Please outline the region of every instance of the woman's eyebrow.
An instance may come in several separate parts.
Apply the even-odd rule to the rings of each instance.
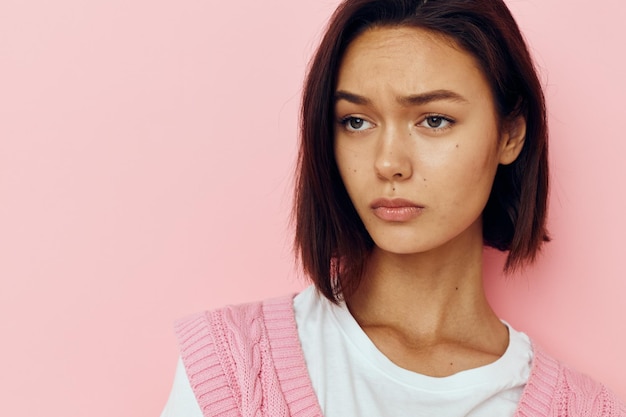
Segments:
[[[399,104],[406,107],[425,104],[436,101],[444,101],[442,100],[466,103],[470,102],[466,98],[459,94],[450,90],[435,90],[427,92],[397,97],[396,100]],[[344,100],[357,105],[369,105],[372,101],[366,97],[357,94],[342,90],[335,91],[334,100],[335,103],[341,100]]]
[[[403,106],[407,106],[421,105],[436,101],[450,101],[464,103],[470,103],[467,99],[461,95],[451,90],[436,90],[428,92],[412,95],[397,97],[396,101]]]
[[[352,93],[342,90],[335,91],[334,100],[335,103],[341,100],[344,100],[354,104],[361,105],[367,105],[371,103],[371,102],[368,98]]]

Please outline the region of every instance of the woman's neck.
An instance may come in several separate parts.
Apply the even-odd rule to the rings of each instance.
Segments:
[[[351,313],[359,324],[381,351],[400,366],[434,376],[441,376],[489,363],[501,356],[508,346],[508,335],[506,327],[501,323],[487,302],[482,285],[482,245],[468,248],[461,252],[449,251],[437,254],[398,255],[376,249],[372,252],[359,288],[346,300]],[[457,365],[448,367],[448,359],[454,357],[453,363]],[[445,367],[440,363],[443,356]],[[412,365],[421,362],[417,368]]]

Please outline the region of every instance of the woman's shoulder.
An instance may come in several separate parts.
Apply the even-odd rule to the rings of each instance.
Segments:
[[[263,328],[268,326],[272,328],[278,325],[287,325],[293,322],[293,303],[294,293],[280,297],[258,301],[224,306],[215,309],[198,312],[179,319],[175,323],[175,330],[180,342],[188,343],[196,343],[209,336],[217,337],[221,334],[233,333],[245,337],[260,339]]]
[[[232,351],[237,346],[230,346],[237,340],[240,350],[246,346],[261,343],[271,335],[267,333],[288,332],[296,327],[293,315],[293,294],[281,297],[239,304],[228,305],[218,308],[195,313],[177,320],[174,326],[183,358],[189,352],[212,351],[223,348]]]
[[[573,369],[546,353],[541,347],[533,345],[534,357],[530,376],[520,402],[520,407],[515,417],[538,415],[547,415],[575,417],[580,416],[626,417],[626,405],[619,399],[606,387],[588,376]]]
[[[307,408],[315,408],[315,402],[301,350],[293,309],[293,294],[287,296],[243,304],[227,306],[194,314],[177,321],[175,327],[182,360],[191,385],[201,409],[239,410],[243,407],[249,407],[256,410],[263,398],[271,399],[272,407],[287,409],[292,402],[308,404]],[[290,388],[281,392],[284,387]]]

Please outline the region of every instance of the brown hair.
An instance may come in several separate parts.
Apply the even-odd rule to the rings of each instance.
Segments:
[[[374,244],[354,208],[339,175],[333,148],[334,117],[333,98],[340,61],[349,43],[365,30],[375,26],[401,26],[418,27],[445,35],[477,59],[492,89],[496,107],[501,120],[523,115],[526,120],[526,138],[520,155],[511,165],[499,165],[489,199],[483,213],[483,233],[485,245],[504,251],[509,251],[504,271],[510,271],[534,260],[544,241],[549,240],[546,228],[547,197],[548,193],[547,128],[544,96],[527,47],[516,23],[502,0],[345,0],[334,13],[310,66],[305,83],[301,111],[301,132],[294,212],[296,224],[295,248],[304,269],[321,292],[334,302],[341,294],[345,295],[357,287],[368,256]]]

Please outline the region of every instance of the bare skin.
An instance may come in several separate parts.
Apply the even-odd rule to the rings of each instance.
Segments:
[[[438,377],[448,376],[461,371],[478,367],[494,362],[503,354],[508,345],[508,331],[491,309],[484,296],[479,257],[474,257],[478,264],[459,268],[456,264],[442,269],[437,265],[426,265],[413,257],[391,254],[376,250],[370,261],[367,275],[358,290],[348,301],[349,308],[356,320],[378,349],[397,365],[421,374]]]
[[[350,44],[340,66],[336,96],[335,154],[339,170],[351,200],[375,243],[362,283],[356,292],[346,300],[351,313],[379,350],[400,367],[431,376],[442,377],[491,363],[501,357],[508,345],[508,331],[487,303],[482,283],[482,255],[483,245],[481,215],[487,200],[498,165],[512,163],[521,150],[525,133],[525,121],[521,118],[501,124],[497,117],[489,85],[473,57],[442,37],[417,28],[396,27],[369,29]],[[401,198],[409,207],[386,207]]]

